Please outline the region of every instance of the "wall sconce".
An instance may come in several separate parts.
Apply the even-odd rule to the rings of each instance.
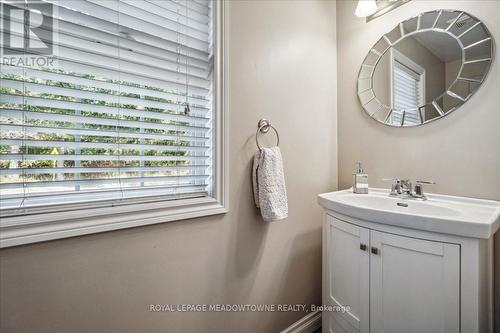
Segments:
[[[355,13],[356,16],[361,17],[366,17],[366,23],[391,11],[400,6],[412,0],[359,0]]]
[[[355,15],[358,17],[365,17],[369,16],[373,14],[377,11],[377,7],[376,0],[358,0],[358,3],[355,11]]]

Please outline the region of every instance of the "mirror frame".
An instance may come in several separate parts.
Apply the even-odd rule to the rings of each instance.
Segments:
[[[459,108],[470,99],[473,94],[479,89],[485,80],[490,70],[494,57],[494,39],[484,23],[472,15],[464,11],[448,9],[441,10],[434,10],[425,12],[402,21],[392,29],[381,37],[372,47],[364,59],[359,71],[357,83],[358,98],[365,112],[372,118],[378,122],[391,127],[411,127],[420,126],[444,117]],[[461,58],[462,62],[460,68],[456,77],[450,85],[445,87],[445,91],[433,100],[429,102],[425,101],[424,105],[419,106],[417,110],[420,120],[420,124],[414,124],[404,125],[405,115],[405,110],[402,110],[401,123],[397,125],[388,122],[394,110],[380,101],[377,97],[373,89],[373,77],[377,66],[384,55],[403,39],[426,31],[433,31],[447,34],[455,39],[461,48]],[[487,68],[483,72],[481,80],[474,79],[460,76],[463,74],[464,65],[479,62],[488,62]],[[490,57],[470,60],[466,60],[466,49],[490,41]],[[482,26],[487,37],[483,39],[465,46],[460,39],[477,26]],[[458,81],[475,82],[479,85],[464,98],[450,90]],[[458,35],[453,34],[450,30],[462,15],[466,15],[475,20],[474,24]],[[458,100],[458,104],[447,111],[445,111],[436,103],[446,95]],[[452,22],[444,29],[436,27],[439,20],[443,13],[458,13],[457,16],[452,18]],[[438,13],[431,27],[429,28],[421,28],[421,16],[433,13]],[[438,116],[428,120],[423,121],[422,111],[427,107],[432,107],[437,112]],[[417,19],[417,27],[412,31],[405,34],[404,27],[404,23]],[[397,29],[399,29],[400,37],[393,41],[387,36]],[[383,40],[388,46],[381,52],[374,48]],[[375,114],[385,110],[387,113],[383,120],[376,119]],[[367,105],[374,100],[377,103],[375,111],[367,109]],[[369,79],[368,88],[364,88],[365,84],[361,85],[360,80],[365,82]],[[376,57],[376,61],[370,61],[369,57]]]

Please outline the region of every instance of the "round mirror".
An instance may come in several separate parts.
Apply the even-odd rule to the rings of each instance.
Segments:
[[[474,17],[464,12],[448,10],[440,10],[425,13],[402,22],[376,42],[363,61],[358,78],[358,96],[364,109],[371,117],[384,124],[399,127],[417,126],[440,118],[457,109],[471,97],[485,79],[493,57],[493,39],[484,24]]]

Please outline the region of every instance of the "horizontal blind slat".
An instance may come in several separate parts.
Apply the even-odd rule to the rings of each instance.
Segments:
[[[211,166],[207,164],[201,165],[183,165],[159,167],[146,167],[123,166],[117,167],[71,167],[51,168],[47,167],[43,168],[18,168],[0,169],[0,175],[12,175],[21,174],[25,175],[38,174],[43,174],[62,173],[66,174],[79,173],[99,173],[122,172],[142,172],[146,173],[170,171],[186,171],[191,172],[195,170],[206,170]],[[0,159],[1,161],[1,154]]]
[[[15,202],[23,199],[27,202],[32,202],[32,205],[50,205],[46,208],[50,208],[51,201],[56,200],[61,204],[65,204],[70,203],[74,204],[78,203],[83,205],[87,202],[110,200],[120,200],[125,198],[144,197],[159,197],[163,199],[176,199],[191,194],[199,195],[203,193],[205,195],[207,194],[206,190],[207,184],[178,184],[180,185],[162,186],[152,186],[145,188],[132,187],[117,191],[113,189],[99,188],[92,188],[79,192],[55,191],[48,195],[35,191],[29,192],[23,197],[13,195],[3,196],[3,200],[0,204],[7,206],[7,202]],[[172,196],[178,194],[187,194],[180,196]],[[17,207],[21,207],[18,202]],[[5,213],[0,215],[4,217]],[[10,203],[8,206],[12,206]]]
[[[211,148],[208,146],[190,146],[168,145],[140,144],[112,143],[73,141],[38,140],[22,139],[2,139],[1,145],[10,145],[22,147],[45,147],[66,148],[70,149],[85,148],[119,149],[125,149],[163,152],[170,151],[174,152],[183,151],[199,151],[203,152]]]
[[[130,184],[134,184],[142,182],[160,182],[164,183],[172,182],[172,185],[188,184],[193,185],[201,185],[192,182],[199,179],[203,180],[210,176],[206,175],[189,175],[187,176],[166,176],[144,177],[118,177],[94,179],[67,180],[55,181],[36,181],[30,182],[8,183],[0,183],[0,189],[16,189],[40,187],[72,187],[76,185],[86,185],[117,184],[121,183],[122,185],[125,183]]]
[[[211,139],[209,137],[181,135],[177,134],[157,134],[151,133],[115,131],[91,129],[87,128],[82,128],[48,127],[17,124],[6,124],[0,122],[0,131],[4,133],[4,137],[9,137],[9,132],[20,132],[24,133],[24,136],[28,136],[32,133],[52,133],[56,132],[61,135],[78,135],[83,137],[88,136],[118,138],[131,138],[149,140],[147,139],[158,140],[175,140],[179,141],[199,144],[200,142],[204,144]]]
[[[209,156],[172,156],[168,155],[156,156],[132,155],[62,155],[40,154],[0,154],[2,160],[25,160],[23,161],[32,160],[45,160],[50,161],[54,160],[63,161],[114,161],[205,161],[209,159]]]
[[[105,138],[118,138],[122,139],[131,138],[149,140],[176,140],[180,142],[185,142],[198,144],[202,143],[208,145],[209,137],[181,135],[177,134],[160,134],[136,132],[132,132],[101,130],[85,128],[69,128],[52,126],[52,127],[35,126],[18,124],[5,124],[0,121],[0,132],[3,132],[3,137],[8,138],[11,134],[7,132],[22,133],[26,137],[33,133],[56,133],[60,135],[78,135],[82,137],[91,136]]]

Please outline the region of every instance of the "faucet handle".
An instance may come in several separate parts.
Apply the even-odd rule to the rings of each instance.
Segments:
[[[385,182],[397,183],[401,182],[401,180],[396,178],[383,178],[382,180]]]
[[[434,181],[417,180],[416,180],[416,183],[419,184],[426,184],[433,185],[437,183]]]
[[[424,193],[423,188],[423,184],[426,184],[433,185],[437,183],[433,181],[429,181],[417,180],[416,183],[417,183],[415,186],[415,197],[420,198],[424,200],[428,199],[427,198]]]
[[[401,194],[401,180],[396,178],[383,178],[383,181],[392,183],[390,195],[395,196],[399,194]]]

